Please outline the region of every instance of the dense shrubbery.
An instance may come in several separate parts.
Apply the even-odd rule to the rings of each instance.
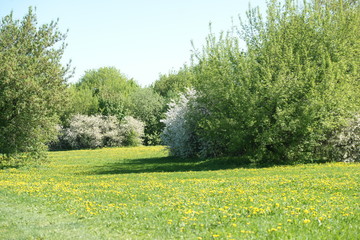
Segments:
[[[213,152],[204,152],[208,155],[235,155],[259,163],[292,163],[319,160],[329,160],[327,143],[331,134],[345,127],[349,119],[360,111],[360,95],[359,77],[360,55],[356,54],[360,48],[360,18],[359,3],[351,1],[320,1],[316,0],[301,6],[292,0],[282,4],[278,1],[271,1],[268,6],[267,16],[264,21],[256,9],[248,12],[248,22],[240,24],[242,28],[217,37],[210,35],[202,52],[196,55],[198,62],[193,68],[194,85],[198,95],[195,101],[209,112],[205,115],[198,114],[192,126],[198,139],[212,143]],[[182,146],[188,146],[194,133],[183,129],[179,123],[182,134],[191,134],[186,136],[172,131],[175,139],[184,139],[178,143]],[[174,154],[183,155],[176,144],[171,144]],[[175,115],[184,123],[189,120],[180,112]],[[240,41],[246,42],[246,50],[242,50],[239,46]],[[178,122],[168,115],[167,121]],[[342,139],[337,145],[343,145]],[[167,136],[172,132],[166,130]]]
[[[57,149],[73,149],[96,148],[102,147],[125,146],[133,146],[140,145],[142,141],[141,138],[143,136],[144,126],[142,122],[131,117],[125,117],[121,123],[115,116],[109,116],[95,115],[91,116],[83,115],[74,115],[70,121],[68,127],[61,127],[59,131],[59,137],[58,141],[52,144],[52,148]]]

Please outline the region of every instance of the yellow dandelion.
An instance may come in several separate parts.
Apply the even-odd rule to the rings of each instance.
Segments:
[[[310,223],[312,221],[308,219],[306,219],[302,222],[305,224]]]

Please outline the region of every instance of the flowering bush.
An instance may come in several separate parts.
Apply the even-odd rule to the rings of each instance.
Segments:
[[[126,116],[120,125],[119,132],[122,137],[123,137],[122,144],[122,145],[127,146],[134,146],[141,145],[142,143],[142,138],[144,135],[144,123],[141,121],[134,118],[130,116]]]
[[[357,116],[348,126],[344,127],[334,134],[333,138],[330,138],[328,146],[331,160],[346,162],[360,162],[360,116]]]
[[[118,119],[114,116],[103,116],[101,117],[103,121],[102,126],[100,126],[102,137],[102,141],[104,148],[105,146],[110,147],[121,146],[124,139],[124,136],[122,136],[119,130],[119,123]]]
[[[106,116],[98,115],[90,116],[77,114],[71,119],[68,128],[60,127],[58,141],[52,145],[53,148],[68,149],[97,148],[101,147],[128,146],[138,145],[141,144],[141,138],[143,134],[143,124],[142,122],[131,117],[125,117],[123,122],[119,123],[118,119],[114,116]]]
[[[201,139],[196,133],[197,127],[197,120],[196,116],[198,116],[200,112],[196,100],[196,91],[192,89],[188,89],[186,93],[180,95],[179,99],[176,101],[171,101],[168,106],[169,108],[165,114],[166,118],[161,120],[165,125],[164,131],[161,135],[161,138],[164,144],[168,146],[172,155],[183,157],[189,157],[197,155],[202,155],[201,146],[203,146]]]

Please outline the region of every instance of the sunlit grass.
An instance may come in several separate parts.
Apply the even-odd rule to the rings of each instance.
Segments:
[[[0,171],[0,239],[34,239],[38,238],[51,239],[358,239],[360,230],[360,198],[360,165],[339,163],[261,168],[235,168],[234,162],[224,164],[219,160],[183,160],[169,157],[163,147],[139,147],[135,148],[118,148],[61,152],[50,152],[51,163],[35,168],[5,169]]]

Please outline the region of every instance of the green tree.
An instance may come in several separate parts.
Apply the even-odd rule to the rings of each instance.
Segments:
[[[39,158],[43,155],[47,142],[51,141],[57,134],[56,125],[67,98],[65,81],[69,70],[69,66],[63,67],[60,62],[64,52],[66,35],[59,32],[56,22],[39,26],[34,12],[30,7],[28,12],[22,20],[15,20],[12,13],[2,19],[0,27],[0,113],[0,153],[6,157],[19,154],[33,158]]]
[[[63,114],[61,116],[61,121],[63,126],[68,126],[69,122],[73,116],[77,114],[86,115],[94,115],[98,113],[99,107],[99,102],[98,98],[94,96],[92,90],[87,88],[77,88],[75,84],[70,84],[67,90],[68,99],[69,103]]]
[[[163,117],[163,113],[165,110],[165,101],[163,97],[157,93],[151,88],[140,88],[131,95],[130,100],[130,115],[144,122],[145,123],[144,136],[144,145],[155,145],[160,144],[160,134],[164,126],[160,121]]]
[[[284,163],[288,162],[311,161],[325,158],[322,148],[324,143],[333,132],[360,112],[360,88],[359,84],[360,48],[360,5],[358,1],[335,0],[326,1],[316,0],[299,4],[294,0],[282,2],[274,0],[269,2],[266,19],[262,17],[257,9],[248,12],[248,21],[242,23],[238,31],[220,35],[219,39],[213,35],[209,35],[207,43],[202,52],[197,55],[198,63],[194,68],[196,90],[200,93],[197,100],[206,110],[208,114],[198,122],[197,134],[217,148],[217,152],[226,155],[239,155],[258,162]],[[240,40],[246,42],[246,49],[242,51],[239,45]]]
[[[194,77],[192,72],[192,68],[185,66],[178,71],[174,71],[167,74],[160,75],[159,79],[152,84],[152,88],[155,89],[153,90],[165,98],[168,102],[172,99],[177,97],[180,93],[184,93],[189,88],[193,85]]]
[[[114,67],[105,67],[95,70],[88,70],[76,85],[76,90],[73,99],[75,113],[86,113],[90,115],[94,113],[94,111],[103,115],[114,115],[120,120],[127,114],[130,95],[139,88],[138,84],[133,79],[129,79]],[[87,101],[87,110],[83,109],[85,107],[80,100],[84,97],[89,99]],[[97,107],[97,110],[93,109]]]

